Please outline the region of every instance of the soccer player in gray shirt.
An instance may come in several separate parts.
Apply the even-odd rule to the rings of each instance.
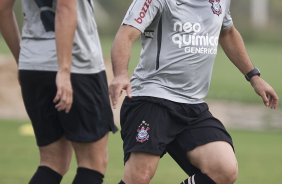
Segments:
[[[275,109],[278,105],[278,97],[272,87],[261,78],[259,70],[255,68],[249,58],[240,35],[234,26],[230,13],[230,0],[134,0],[129,8],[121,26],[116,35],[111,52],[114,76],[110,86],[110,93],[114,108],[123,89],[127,94],[121,109],[121,134],[123,141],[125,169],[123,178],[120,183],[133,184],[148,184],[154,175],[160,158],[167,151],[191,177],[181,183],[198,184],[231,184],[235,182],[238,172],[237,161],[233,149],[232,139],[221,122],[210,113],[204,99],[207,95],[212,73],[212,69],[217,51],[218,44],[220,44],[228,57],[247,79],[261,98],[266,106]],[[128,78],[128,65],[132,44],[141,36],[142,46],[140,59],[131,79]]]
[[[28,184],[59,184],[63,176],[69,168],[73,150],[74,150],[78,166],[77,172],[72,184],[101,184],[106,170],[107,162],[107,147],[108,133],[116,130],[110,104],[105,70],[97,28],[94,16],[94,9],[92,0],[22,0],[24,19],[21,42],[17,25],[13,13],[14,0],[0,0],[0,30],[18,63],[20,85],[25,106],[33,127],[40,155],[40,165]]]

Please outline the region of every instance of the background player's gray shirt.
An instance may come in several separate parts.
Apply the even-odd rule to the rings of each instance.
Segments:
[[[33,70],[56,71],[58,68],[56,52],[55,37],[54,29],[55,19],[56,0],[22,0],[24,19],[24,24],[22,32],[21,52],[19,62],[19,69],[24,70]],[[72,73],[97,73],[105,69],[101,48],[94,15],[93,3],[92,0],[79,0],[77,3],[77,29],[76,29],[73,47],[73,52]]]
[[[203,102],[207,94],[211,79],[213,65],[217,51],[219,35],[221,30],[230,28],[233,24],[229,11],[230,4],[230,0],[134,0],[129,9],[122,23],[130,25],[140,30],[142,33],[141,39],[142,43],[142,47],[139,64],[135,70],[131,80],[133,92],[133,96],[152,96],[162,98],[181,103],[190,103],[194,104]]]

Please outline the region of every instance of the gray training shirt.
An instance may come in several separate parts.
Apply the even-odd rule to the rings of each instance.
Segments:
[[[230,4],[230,0],[134,0],[129,9],[123,21],[123,24],[133,26],[142,32],[141,40],[142,42],[142,47],[139,64],[135,70],[131,80],[132,86],[132,96],[150,96],[162,98],[181,103],[185,103],[194,104],[203,102],[207,94],[211,79],[213,65],[217,51],[219,35],[221,30],[230,28],[233,24],[229,10]]]
[[[55,26],[55,18],[56,0],[22,0],[23,11],[24,15],[24,24],[22,32],[21,53],[20,51],[19,68],[21,70],[30,70],[57,71],[58,67],[57,61],[55,39],[55,32],[54,34]],[[73,46],[73,50],[72,73],[97,73],[105,69],[101,48],[94,15],[93,3],[92,0],[79,0],[77,3],[77,26]]]

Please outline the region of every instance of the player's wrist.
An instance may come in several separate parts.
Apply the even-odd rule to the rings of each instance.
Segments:
[[[66,73],[66,74],[71,72],[71,67],[66,65],[65,66],[61,65],[63,66],[59,66],[58,72],[62,73]]]
[[[114,77],[117,78],[128,78],[128,71],[127,70],[124,70],[120,71],[116,72],[118,71],[114,71]]]
[[[252,70],[245,74],[245,76],[246,80],[250,82],[252,78],[256,77],[260,77],[261,74],[259,69],[255,67],[255,68],[252,69]]]

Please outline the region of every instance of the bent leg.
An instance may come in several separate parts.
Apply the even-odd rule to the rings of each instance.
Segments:
[[[144,153],[137,152],[135,153],[131,153],[129,159],[125,164],[124,175],[123,179],[124,183],[129,184],[149,184],[155,173],[161,156]]]
[[[232,184],[236,181],[238,173],[238,167],[236,158],[233,150],[230,144],[226,142],[219,141],[208,143],[197,147],[191,151],[187,153],[189,159],[192,164],[198,168],[205,174],[209,176],[215,183],[220,184]]]

